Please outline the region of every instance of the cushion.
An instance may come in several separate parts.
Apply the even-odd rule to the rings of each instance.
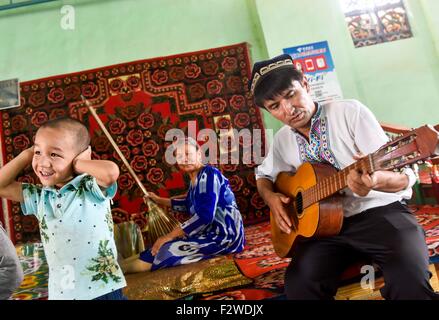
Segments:
[[[114,225],[114,237],[118,253],[118,259],[125,259],[137,254],[145,250],[145,247],[140,227],[133,221],[119,223]]]
[[[184,265],[148,272],[126,275],[126,279],[128,284],[123,293],[131,300],[170,300],[179,299],[191,295],[217,291],[233,287],[238,287],[252,283],[252,280],[242,275],[236,266],[231,256],[221,256],[185,265]]]

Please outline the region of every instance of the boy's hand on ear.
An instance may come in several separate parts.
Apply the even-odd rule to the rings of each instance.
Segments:
[[[88,146],[87,149],[86,149],[76,156],[73,161],[73,167],[76,172],[76,167],[78,160],[91,160],[91,146]]]
[[[91,155],[92,153],[91,146],[88,146],[87,149],[86,149],[76,156],[75,160],[91,160]]]
[[[91,176],[96,178],[97,183],[100,187],[107,188],[117,181],[119,174],[119,169],[116,163],[112,161],[108,160],[97,160],[99,159],[92,160],[92,151],[91,146],[89,146],[74,158],[72,162],[73,172],[78,175],[86,173]]]
[[[31,147],[22,151],[21,154],[23,154],[23,155],[29,164],[32,163],[33,155],[34,157],[34,146]]]

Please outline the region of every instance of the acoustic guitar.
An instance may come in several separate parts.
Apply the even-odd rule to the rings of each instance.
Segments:
[[[339,191],[347,187],[347,176],[351,170],[372,173],[379,170],[395,170],[423,160],[435,154],[439,138],[439,133],[431,126],[425,125],[397,137],[383,146],[378,150],[339,171],[327,164],[313,163],[305,163],[300,166],[294,175],[288,172],[281,172],[275,182],[275,190],[289,197],[291,202],[284,206],[295,226],[290,234],[281,231],[274,220],[272,212],[270,212],[272,239],[275,251],[280,257],[290,257],[298,241],[308,238],[317,238],[333,236],[338,234],[342,226],[343,220],[343,210],[341,198]]]

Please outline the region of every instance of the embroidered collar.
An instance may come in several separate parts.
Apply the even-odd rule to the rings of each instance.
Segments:
[[[302,135],[299,132],[295,133],[296,138],[299,148],[300,156],[303,162],[311,161],[312,162],[329,163],[338,169],[340,168],[330,147],[330,143],[327,128],[326,118],[322,114],[322,108],[320,104],[316,103],[317,110],[311,120],[309,135],[309,141]]]
[[[67,190],[77,190],[83,178],[89,174],[86,173],[84,173],[75,177],[67,183],[62,187],[60,189],[56,189],[56,188],[52,186],[44,187],[43,189],[47,191],[58,193],[58,192],[61,193],[65,192]]]

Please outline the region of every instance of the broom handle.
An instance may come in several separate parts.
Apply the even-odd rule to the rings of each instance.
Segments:
[[[94,109],[86,99],[81,95],[82,98],[85,102],[90,112],[95,119],[102,130],[112,145],[116,152],[119,156],[131,175],[134,179],[146,197],[147,195],[148,197],[148,193],[142,182],[140,180],[128,162],[116,143],[111,136],[104,125]]]

